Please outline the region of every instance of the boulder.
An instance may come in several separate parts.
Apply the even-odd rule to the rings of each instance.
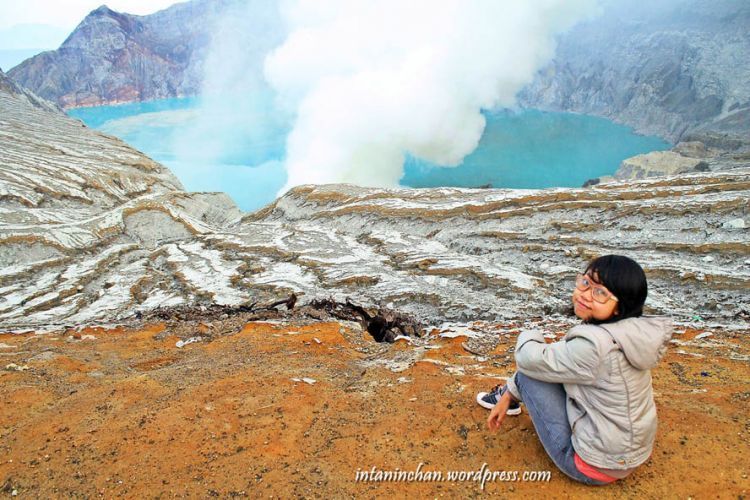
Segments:
[[[697,171],[704,171],[708,170],[708,165],[703,160],[694,158],[688,158],[678,153],[671,151],[659,151],[635,156],[624,160],[614,175],[615,179],[619,180],[634,179],[642,179],[648,177],[671,175]]]

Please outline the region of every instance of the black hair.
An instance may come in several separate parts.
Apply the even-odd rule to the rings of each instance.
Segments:
[[[617,309],[618,313],[610,318],[597,323],[607,323],[633,317],[638,317],[642,315],[644,306],[648,291],[647,279],[644,271],[640,265],[632,259],[624,256],[616,255],[605,255],[591,261],[588,265],[584,273],[592,277],[594,281],[606,287],[618,300]]]

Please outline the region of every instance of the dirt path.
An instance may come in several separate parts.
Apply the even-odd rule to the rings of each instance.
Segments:
[[[527,414],[508,419],[499,435],[485,430],[486,411],[474,404],[474,392],[493,386],[498,375],[510,375],[513,359],[505,352],[514,342],[513,327],[482,357],[466,352],[464,337],[434,339],[435,349],[418,349],[401,341],[391,346],[375,344],[353,326],[322,322],[304,326],[251,323],[235,334],[176,348],[177,339],[160,324],[139,331],[88,330],[76,335],[0,335],[0,368],[15,363],[0,372],[0,493],[22,497],[172,496],[335,497],[397,495],[473,497],[522,493],[555,498],[587,496],[661,498],[748,497],[750,452],[750,370],[748,332],[714,331],[711,337],[695,340],[696,330],[683,332],[653,375],[660,421],[657,443],[651,459],[630,478],[605,488],[591,489],[572,482],[556,470],[540,446]],[[484,463],[489,471],[552,471],[547,482],[489,481],[482,490],[479,481],[405,482],[355,482],[357,470],[415,470],[421,464],[421,472],[478,471]]]

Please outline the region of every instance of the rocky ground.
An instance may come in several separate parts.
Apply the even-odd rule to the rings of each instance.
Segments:
[[[487,389],[512,372],[512,347],[519,329],[540,323],[533,318],[525,322],[437,325],[426,338],[378,345],[356,323],[291,317],[247,322],[238,316],[207,322],[169,319],[128,328],[69,330],[46,334],[0,335],[0,492],[21,497],[198,496],[363,497],[416,495],[438,497],[529,494],[539,497],[742,498],[748,495],[748,441],[750,430],[750,352],[746,330],[729,330],[698,323],[680,326],[665,359],[653,372],[660,423],[655,450],[650,460],[628,479],[597,490],[576,484],[558,472],[542,450],[527,414],[507,419],[500,434],[489,433],[485,426],[487,411],[474,404],[475,391]],[[550,480],[542,482],[487,482],[483,491],[480,482],[355,482],[357,470],[415,470],[421,462],[423,471],[479,470],[485,462],[491,471],[552,471]],[[544,323],[551,342],[571,325],[566,318]],[[177,347],[193,335],[203,340]]]

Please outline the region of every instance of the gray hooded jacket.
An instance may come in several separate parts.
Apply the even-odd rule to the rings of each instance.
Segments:
[[[669,318],[641,316],[603,325],[586,324],[573,327],[562,340],[551,344],[545,344],[542,332],[534,330],[521,332],[517,342],[515,356],[518,370],[528,376],[541,381],[563,384],[567,394],[567,413],[572,432],[572,443],[579,456],[590,465],[608,469],[629,469],[646,461],[652,452],[657,426],[657,418],[652,389],[650,369],[655,367],[665,352],[672,333],[672,323]],[[515,397],[521,399],[512,378],[508,382],[508,388]]]

